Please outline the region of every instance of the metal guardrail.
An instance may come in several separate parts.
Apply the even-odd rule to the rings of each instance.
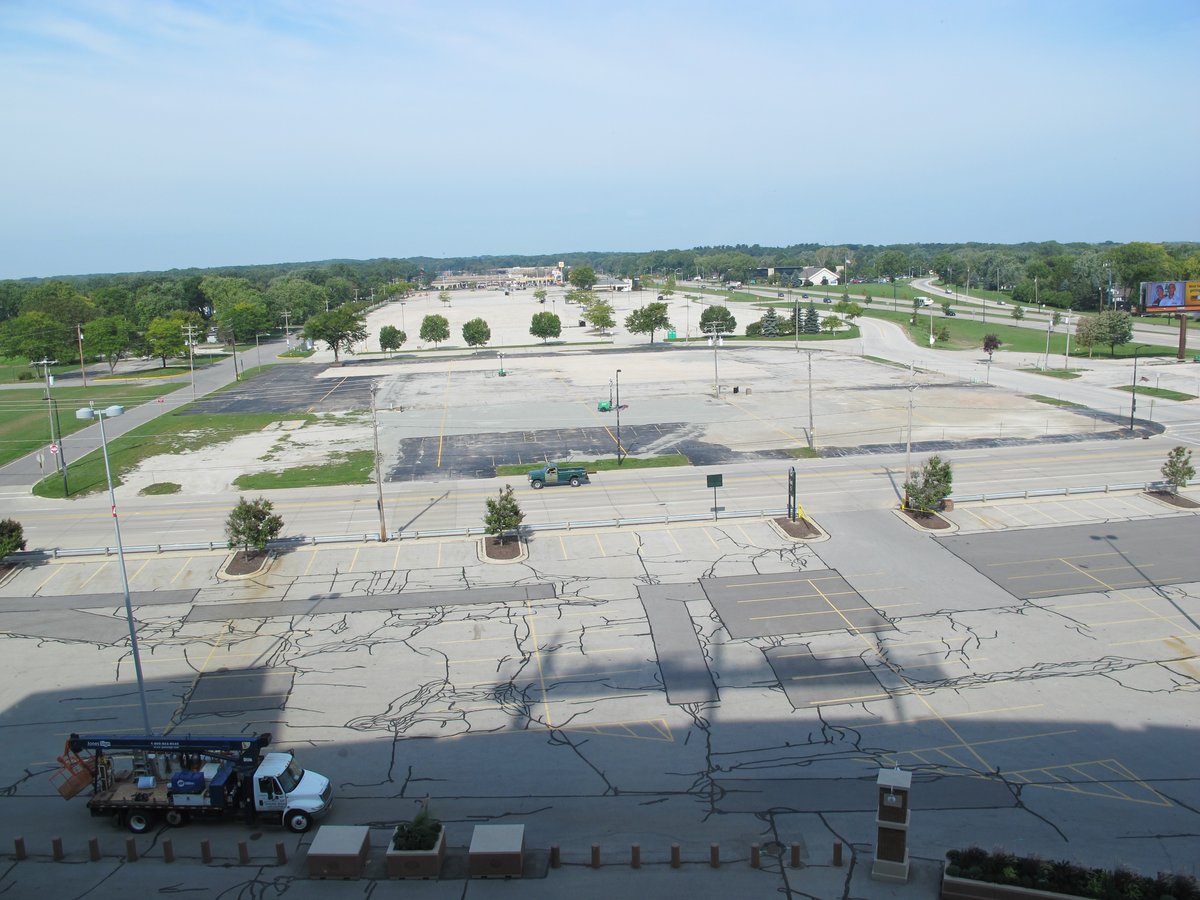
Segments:
[[[1116,492],[1161,490],[1170,486],[1166,480],[1108,485],[1035,489],[951,495],[948,499],[958,503]],[[666,514],[653,516],[544,523],[523,525],[520,529],[526,533],[651,525],[704,521],[712,519],[711,513],[692,513],[679,515]],[[268,549],[278,550],[337,543],[365,543],[380,542],[379,533],[304,536],[282,538],[269,542]],[[30,561],[89,556],[113,556],[118,551],[113,547],[90,548],[52,548],[11,554],[6,558],[13,561]],[[389,534],[389,542],[451,537],[471,537],[487,533],[481,525],[462,528],[396,531]],[[211,551],[228,549],[227,543],[220,541],[123,546],[124,554],[134,554],[205,550]],[[760,518],[786,515],[786,508],[765,509],[724,512],[717,521],[747,518]],[[1200,486],[1200,477],[1188,481],[1188,486]]]

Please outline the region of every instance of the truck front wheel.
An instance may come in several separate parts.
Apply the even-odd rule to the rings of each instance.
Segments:
[[[531,483],[534,489],[542,489],[544,485],[544,482],[535,478]]]
[[[125,825],[131,833],[138,834],[143,834],[147,832],[151,829],[153,822],[153,818],[150,813],[138,810],[127,812]]]
[[[284,823],[288,830],[294,833],[305,833],[311,828],[312,822],[311,816],[306,812],[299,810],[290,810],[285,814]]]

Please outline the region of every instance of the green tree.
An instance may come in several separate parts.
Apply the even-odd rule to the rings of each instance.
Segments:
[[[449,339],[450,333],[448,320],[444,316],[432,314],[424,316],[419,334],[422,341],[431,342],[437,345]]]
[[[239,547],[247,553],[252,549],[257,553],[265,551],[267,544],[279,534],[283,526],[283,518],[273,512],[273,504],[262,496],[250,502],[241,496],[237,505],[231,512],[226,522],[225,531],[229,548]]]
[[[305,279],[294,277],[287,277],[272,281],[266,292],[266,303],[274,322],[292,327],[302,325],[308,318],[324,310],[327,295],[323,288]]]
[[[948,342],[951,338],[951,333],[949,327],[944,325],[938,328],[935,339],[939,342]]]
[[[222,323],[226,311],[239,303],[262,303],[262,296],[247,279],[221,276],[204,276],[199,283],[199,289],[211,310],[211,317]]]
[[[441,290],[438,295],[438,299],[444,304],[449,307],[451,303],[451,296],[449,292],[445,290]]]
[[[676,292],[677,286],[676,276],[672,273],[667,276],[662,292],[663,296],[669,298]]]
[[[162,281],[143,286],[137,290],[132,307],[132,319],[138,327],[147,328],[152,321],[158,318],[165,318],[177,311],[186,311],[188,306],[181,283],[172,281]]]
[[[771,306],[761,319],[761,332],[764,337],[774,337],[778,336],[779,330],[779,321],[777,312],[774,306]]]
[[[988,334],[984,336],[983,345],[983,349],[988,355],[990,360],[997,349],[1001,346],[1002,342],[996,334]]]
[[[1127,296],[1135,303],[1137,299],[1137,290],[1141,282],[1165,280],[1174,276],[1174,264],[1162,245],[1142,242],[1133,242],[1110,249],[1108,253],[1109,261],[1113,267],[1115,279],[1125,287]]]
[[[112,374],[118,361],[124,357],[137,340],[137,333],[132,323],[123,316],[107,316],[92,320],[84,328],[84,342],[89,352],[101,356],[108,364]]]
[[[487,344],[491,337],[491,331],[486,321],[481,318],[475,318],[465,323],[462,327],[462,333],[464,340],[469,347],[481,346]]]
[[[927,460],[920,470],[904,483],[905,508],[927,515],[940,508],[943,502],[952,493],[952,470],[950,462],[944,460],[937,454]]]
[[[1087,349],[1089,358],[1092,357],[1093,349],[1095,345],[1102,342],[1102,337],[1098,321],[1095,317],[1079,316],[1076,325],[1076,343],[1078,347]]]
[[[576,288],[583,290],[591,290],[597,281],[597,277],[594,269],[590,266],[580,266],[578,267],[572,267],[568,276],[569,283]]]
[[[271,329],[271,322],[265,303],[259,300],[240,300],[229,304],[223,305],[219,314],[215,317],[225,339],[234,345],[238,341],[249,342],[254,341],[256,335],[266,334]]]
[[[534,290],[533,295],[539,304],[544,304],[547,298],[547,291],[543,288],[540,287]]]
[[[1099,343],[1108,343],[1110,347],[1110,355],[1115,356],[1115,347],[1127,343],[1132,339],[1133,331],[1132,318],[1129,313],[1119,310],[1105,309],[1097,317],[1097,326],[1099,330]]]
[[[23,526],[14,519],[5,519],[0,522],[0,560],[13,553],[25,550],[26,542],[23,535]]]
[[[352,353],[355,344],[366,339],[367,333],[365,318],[357,306],[350,304],[314,315],[304,325],[303,335],[308,339],[324,341],[335,354],[335,362],[340,360],[340,351]]]
[[[950,315],[952,308],[952,304],[948,301],[944,301],[941,305],[942,310],[945,315]]]
[[[650,344],[654,344],[654,335],[657,330],[668,330],[673,328],[669,319],[667,303],[655,302],[636,309],[627,316],[624,323],[627,330],[632,334],[650,334]]]
[[[486,512],[483,520],[486,533],[498,538],[502,544],[507,542],[509,533],[516,530],[525,518],[513,493],[512,485],[506,485],[504,489],[500,490],[497,498],[490,498],[486,500]]]
[[[159,317],[152,320],[147,327],[144,336],[147,347],[152,355],[159,357],[162,362],[162,368],[166,367],[168,357],[175,358],[184,356],[187,352],[186,334],[178,318]]]
[[[56,358],[60,356],[68,357],[73,342],[74,328],[42,312],[35,311],[21,314],[0,324],[0,355],[31,361]]]
[[[92,301],[76,291],[74,287],[65,282],[52,280],[37,285],[29,290],[22,303],[22,312],[27,313],[37,312],[44,313],[66,328],[74,329],[78,325],[85,324],[98,315],[98,310]]]
[[[545,342],[550,338],[558,338],[561,333],[561,320],[554,312],[543,311],[534,314],[531,319],[530,334],[541,339]]]
[[[810,334],[815,334],[819,333],[820,327],[819,315],[814,304],[810,301],[806,310],[804,320],[803,333]]]
[[[1011,309],[1011,317],[1015,320],[1019,321],[1023,319],[1025,315],[1024,308],[1019,304],[1014,304]]]
[[[381,351],[386,353],[398,350],[405,342],[407,338],[406,334],[392,325],[388,324],[381,327],[379,333],[379,340]]]
[[[821,328],[827,333],[831,334],[839,328],[842,324],[842,320],[838,317],[834,315],[829,315],[822,319],[821,324]]]
[[[736,330],[736,319],[727,307],[716,305],[705,307],[700,316],[700,329],[702,333],[710,333],[733,334]]]
[[[1192,451],[1182,446],[1177,446],[1170,451],[1166,460],[1161,469],[1161,474],[1170,487],[1172,493],[1177,493],[1186,486],[1195,475],[1195,471],[1192,461]],[[1,551],[0,556],[4,556]]]
[[[876,258],[874,264],[875,270],[880,276],[892,279],[908,270],[909,264],[907,256],[899,250],[891,249],[881,252]]]
[[[600,329],[602,333],[614,327],[615,323],[614,310],[612,304],[606,300],[600,298],[590,292],[578,292],[591,299],[582,307],[581,316],[591,327]]]

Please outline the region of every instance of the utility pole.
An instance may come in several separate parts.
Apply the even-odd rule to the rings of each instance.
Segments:
[[[371,387],[371,410],[373,426],[374,456],[374,463],[375,479],[377,487],[377,501],[380,529],[380,542],[387,542],[387,531],[385,517],[385,509],[380,466],[380,460],[376,398],[379,383],[375,382]]]
[[[913,405],[914,393],[917,387],[916,382],[911,382],[907,387],[909,393],[908,402],[908,416],[906,446],[905,465],[905,470],[904,509],[908,508],[907,484],[909,483],[911,476],[911,445]]]
[[[815,450],[815,437],[813,417],[812,376],[812,356],[814,351],[810,350],[806,350],[808,361],[808,411],[809,425],[808,432],[810,449]]]
[[[52,397],[51,389],[53,381],[49,371],[49,365],[54,362],[45,357],[41,361],[37,361],[32,365],[41,365],[43,369],[45,382],[45,394],[44,398],[47,402],[47,407],[52,450],[52,454],[55,458],[56,469],[60,472],[63,481],[64,497],[69,496],[67,466],[65,459],[65,452],[57,426],[56,407]]]
[[[193,401],[196,401],[195,373],[194,372],[194,343],[195,339],[194,335],[195,327],[194,325],[189,324],[181,327],[185,333],[189,352],[189,363],[191,375],[191,388]]]
[[[83,337],[81,324],[77,324],[77,335],[80,359],[80,367],[83,386],[86,388],[88,386],[87,382],[85,365],[84,360],[82,344]]]
[[[285,320],[285,338],[287,346],[290,350],[291,346],[290,339],[290,310],[283,310],[282,315]]]

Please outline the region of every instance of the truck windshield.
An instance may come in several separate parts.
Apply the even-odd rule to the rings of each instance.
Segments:
[[[290,793],[295,790],[304,775],[304,771],[294,758],[279,776],[278,780],[282,789],[286,793]]]

